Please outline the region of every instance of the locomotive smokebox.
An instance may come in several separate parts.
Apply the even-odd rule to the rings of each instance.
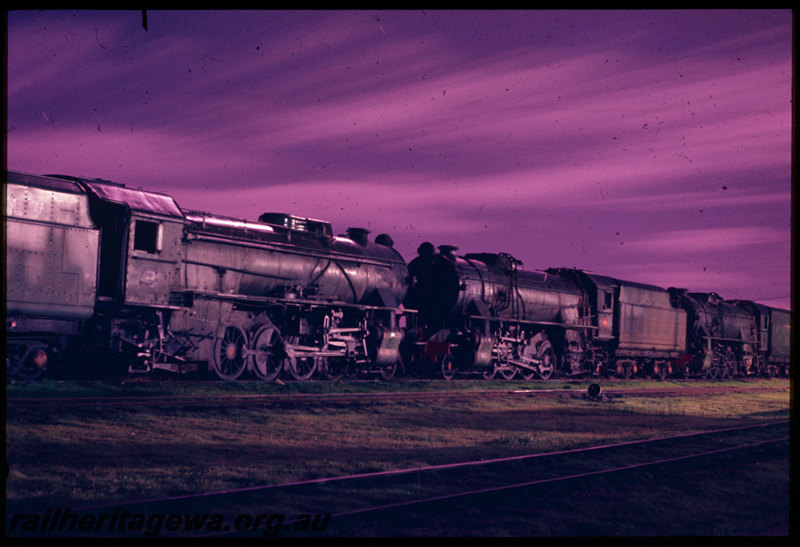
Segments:
[[[419,311],[421,322],[430,326],[439,325],[455,306],[458,300],[459,290],[459,277],[455,265],[456,258],[455,253],[456,247],[448,246],[439,246],[440,253],[436,255],[434,246],[428,242],[424,242],[418,249],[418,257],[408,264],[408,271],[411,279],[411,283],[404,302],[405,306]]]

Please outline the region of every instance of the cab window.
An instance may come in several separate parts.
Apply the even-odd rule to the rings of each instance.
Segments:
[[[156,222],[137,220],[134,227],[134,239],[133,246],[134,250],[143,251],[152,254],[154,254],[160,251],[160,224]]]

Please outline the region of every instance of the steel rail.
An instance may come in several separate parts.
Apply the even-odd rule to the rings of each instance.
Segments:
[[[667,463],[671,463],[739,450],[789,441],[791,437],[786,436],[780,438],[764,440],[685,455],[659,459],[622,466],[530,481],[447,494],[422,499],[410,500],[377,506],[351,510],[345,512],[331,514],[331,518],[337,518],[403,507],[447,500],[462,497],[492,493],[519,488],[523,488],[557,482],[591,477],[624,471],[628,471]]]
[[[446,470],[522,461],[566,455],[576,455],[617,448],[648,444],[686,438],[781,425],[791,423],[788,419],[697,432],[626,441],[586,447],[489,459],[417,467],[329,477],[265,485],[252,486],[215,491],[103,504],[71,508],[72,512],[89,511],[114,507],[172,502],[205,498],[215,496],[225,496],[288,488],[318,485],[355,480],[378,478],[425,472]],[[634,464],[617,469],[588,472],[586,476],[630,468],[643,464]],[[565,478],[541,479],[544,483],[576,477],[571,475]],[[527,485],[528,483],[497,488],[501,489]],[[676,461],[694,456],[677,456]],[[729,448],[722,448],[710,452],[725,451]],[[539,481],[532,481],[533,485]]]

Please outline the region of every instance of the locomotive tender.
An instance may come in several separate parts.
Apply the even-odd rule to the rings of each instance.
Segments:
[[[94,315],[97,292],[97,265],[99,249],[99,232],[89,217],[88,197],[81,187],[73,182],[8,172],[6,187],[5,235],[6,241],[6,316],[7,322],[6,355],[7,370],[23,375],[36,375],[51,360],[58,358],[58,350],[73,346],[82,334],[84,323]]]
[[[276,380],[283,372],[301,382],[318,373],[331,380],[368,371],[390,379],[401,364],[414,373],[434,369],[448,379],[459,373],[479,374],[485,378],[547,378],[559,374],[731,377],[740,374],[789,374],[791,313],[745,300],[725,301],[714,293],[698,293],[631,282],[576,269],[525,270],[517,259],[505,253],[476,253],[458,256],[452,246],[420,245],[419,256],[406,264],[385,233],[369,242],[367,229],[350,228],[346,236],[334,236],[330,223],[281,213],[264,213],[257,222],[180,208],[170,196],[101,180],[6,171],[6,263],[7,375],[33,380],[68,355],[91,356],[85,360],[125,362],[131,372],[213,370],[220,379],[235,380],[247,371],[263,381]]]

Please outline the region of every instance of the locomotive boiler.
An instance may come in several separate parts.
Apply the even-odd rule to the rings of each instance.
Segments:
[[[424,358],[440,367],[445,378],[452,378],[456,372],[480,372],[484,378],[491,378],[497,373],[510,380],[519,372],[523,378],[549,378],[561,363],[567,373],[578,373],[583,352],[581,331],[587,327],[579,311],[582,293],[572,282],[544,272],[521,269],[521,262],[507,254],[477,253],[457,257],[454,246],[442,246],[437,254],[432,244],[424,243],[418,250],[419,256],[409,263],[410,286],[405,302],[406,306],[418,311],[417,359]]]

